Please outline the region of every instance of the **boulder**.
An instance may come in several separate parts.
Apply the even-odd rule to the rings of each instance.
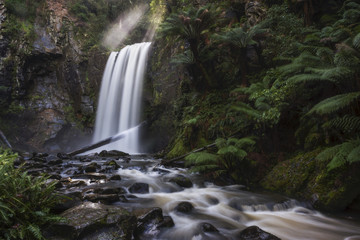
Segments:
[[[97,169],[102,168],[95,162],[93,162],[85,166],[83,167],[85,168],[83,168],[86,173],[92,173],[96,172]]]
[[[92,202],[100,202],[106,204],[110,204],[114,202],[119,201],[120,198],[119,197],[117,194],[100,194],[92,193],[84,196],[84,199],[89,201]]]
[[[193,185],[193,184],[190,179],[184,176],[180,175],[175,177],[174,177],[169,180],[170,182],[174,182],[175,183],[181,187],[187,188],[191,188]]]
[[[117,174],[112,176],[108,179],[113,181],[117,181],[121,180],[121,176]]]
[[[136,227],[136,217],[123,208],[116,206],[110,206],[97,203],[86,202],[66,211],[60,215],[67,220],[65,223],[57,223],[52,225],[47,229],[45,231],[44,236],[48,239],[108,239],[106,238],[101,238],[105,235],[110,236],[119,236],[119,239],[133,239],[133,233]]]
[[[164,218],[163,213],[161,208],[152,208],[148,209],[139,209],[134,211],[134,214],[137,216],[138,220],[137,227],[135,232],[135,236],[137,237],[142,236],[139,238],[144,239],[156,239],[157,235],[160,233],[160,229],[166,227],[173,227],[174,223],[171,217],[167,216],[165,217]]]
[[[242,231],[240,233],[237,239],[242,240],[279,240],[281,239],[272,234],[264,231],[258,227],[256,226],[251,226],[249,227],[248,227]]]
[[[177,207],[175,209],[176,211],[184,213],[188,213],[192,211],[194,208],[192,204],[188,202],[182,202],[180,203],[179,203]]]
[[[132,193],[149,193],[149,185],[145,183],[135,183],[129,188],[129,192]]]
[[[209,223],[203,223],[202,222],[201,227],[202,232],[219,232],[218,229],[217,229],[212,225]]]
[[[52,208],[52,211],[56,213],[60,213],[65,211],[66,210],[77,206],[81,204],[82,202],[82,196],[81,192],[74,192],[65,194],[59,196],[60,201]]]
[[[113,167],[113,169],[117,170],[118,169],[120,168],[119,164],[114,160],[111,160],[107,162],[103,165],[105,165]]]

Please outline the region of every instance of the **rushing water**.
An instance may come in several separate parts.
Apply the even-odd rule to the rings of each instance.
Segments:
[[[360,223],[352,220],[330,217],[312,209],[310,205],[280,196],[260,193],[255,193],[243,190],[242,186],[236,185],[223,187],[205,182],[195,174],[187,175],[185,169],[173,168],[154,168],[157,162],[153,159],[144,159],[137,157],[129,163],[119,162],[122,168],[117,171],[122,177],[121,186],[128,187],[137,182],[143,182],[149,184],[149,194],[134,194],[137,198],[130,198],[127,203],[119,202],[117,204],[129,209],[149,207],[159,207],[163,209],[164,214],[172,217],[176,226],[168,229],[162,233],[159,239],[182,239],[235,239],[239,232],[249,226],[255,225],[285,240],[337,240],[341,239],[348,240],[360,240]],[[194,183],[193,187],[183,189],[168,179],[178,175],[188,176]],[[175,210],[176,206],[183,201],[191,202],[195,209],[190,213],[180,213]],[[201,233],[201,224],[207,222],[218,228],[219,233]]]
[[[146,42],[127,46],[120,51],[111,53],[107,62],[103,76],[98,105],[93,143],[95,143],[124,131],[131,129],[124,138],[120,140],[105,146],[102,149],[108,150],[115,149],[131,153],[139,153],[139,135],[138,128],[134,128],[139,122],[143,81],[148,55],[151,43]]]
[[[222,187],[202,181],[197,175],[189,175],[195,186],[189,188],[183,188],[168,180],[172,177],[186,174],[184,169],[166,168],[154,168],[158,161],[149,158],[133,157],[129,164],[129,161],[116,160],[121,167],[118,171],[122,178],[121,186],[127,188],[137,182],[148,183],[151,191],[146,194],[132,194],[136,197],[129,197],[126,202],[118,202],[114,203],[130,209],[149,207],[161,207],[165,215],[171,216],[176,226],[163,231],[158,239],[184,240],[217,239],[236,239],[240,231],[249,226],[255,225],[285,240],[307,240],[311,239],[318,240],[360,240],[360,226],[359,222],[343,219],[332,218],[312,209],[309,205],[279,196],[256,193],[246,191],[240,186],[230,186]],[[99,100],[94,137],[93,141],[97,142],[122,132],[127,136],[121,140],[101,148],[108,150],[115,149],[131,153],[139,153],[138,130],[140,107],[143,79],[150,43],[141,43],[128,46],[119,52],[113,52],[109,57],[103,77]],[[181,213],[175,210],[176,206],[183,201],[190,202],[195,208],[189,213]],[[220,231],[210,233],[201,231],[202,223],[208,223],[216,227]],[[96,159],[98,163],[103,160]]]

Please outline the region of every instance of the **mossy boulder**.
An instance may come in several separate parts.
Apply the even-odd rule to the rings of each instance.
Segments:
[[[106,235],[119,237],[116,239],[132,239],[133,233],[136,227],[137,220],[135,216],[131,214],[126,210],[120,207],[114,206],[110,206],[97,203],[86,202],[82,204],[66,211],[61,215],[66,219],[66,223],[55,224],[48,228],[45,235],[47,238],[54,239],[62,238],[65,239],[98,239],[97,237]]]
[[[360,190],[358,187],[360,183],[360,177],[357,173],[359,172],[360,164],[346,165],[340,168],[334,169],[330,171],[327,168],[327,162],[317,160],[316,157],[322,150],[318,149],[311,152],[305,153],[301,153],[291,159],[278,163],[267,175],[261,182],[262,187],[266,189],[309,201],[313,203],[315,207],[331,211],[343,210],[351,206],[354,201],[360,196]]]

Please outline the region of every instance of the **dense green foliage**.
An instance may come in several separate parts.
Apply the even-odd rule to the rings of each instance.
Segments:
[[[230,177],[237,181],[248,182],[251,176],[254,163],[251,159],[247,158],[248,153],[256,142],[250,138],[244,138],[238,139],[233,137],[228,139],[220,138],[216,139],[216,145],[218,149],[217,153],[203,152],[199,152],[190,154],[186,157],[186,161],[187,165],[192,166],[190,170],[194,172],[209,173],[216,178],[225,174],[230,174]]]
[[[50,222],[60,220],[60,218],[51,214],[49,209],[57,202],[57,198],[53,193],[55,183],[46,183],[47,178],[43,177],[39,177],[35,178],[29,175],[20,168],[14,168],[14,161],[19,157],[15,154],[2,150],[0,156],[0,233],[1,231],[0,239],[43,239],[41,231],[41,227]]]
[[[347,0],[340,4],[331,1],[331,8],[319,10],[320,16],[311,15],[302,3],[294,4],[280,4],[284,1],[266,1],[269,7],[263,20],[252,26],[247,23],[246,15],[235,21],[222,16],[232,7],[225,2],[214,2],[199,6],[183,3],[182,7],[173,7],[171,13],[161,27],[160,33],[175,42],[179,54],[175,56],[173,61],[188,66],[194,92],[204,92],[201,101],[221,96],[221,101],[214,101],[210,107],[203,102],[189,100],[180,104],[183,114],[179,119],[179,126],[183,126],[169,156],[173,157],[175,153],[183,153],[197,147],[204,146],[204,142],[211,142],[218,138],[227,137],[236,131],[238,140],[254,135],[257,143],[249,150],[265,155],[301,151],[312,151],[320,146],[324,151],[316,158],[326,163],[328,171],[333,171],[352,164],[360,160],[356,154],[359,148],[359,105],[360,23],[359,19],[360,2]],[[192,154],[187,159],[188,164],[193,165],[193,170],[218,175],[229,172],[233,178],[241,181],[241,171],[232,175],[232,169],[248,168],[248,163],[239,155],[244,149],[232,143],[225,149],[229,150],[234,158],[223,157],[224,146],[217,145],[217,151],[213,152]],[[204,11],[217,19],[205,25],[201,19]],[[252,50],[253,58],[249,58],[249,50]],[[215,90],[224,89],[216,95]],[[192,142],[191,146],[187,146],[187,142]],[[211,76],[210,81],[203,81]],[[209,128],[213,134],[209,135]]]

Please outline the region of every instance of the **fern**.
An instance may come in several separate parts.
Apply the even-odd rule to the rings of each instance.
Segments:
[[[328,121],[321,126],[325,129],[334,129],[332,128],[339,129],[346,133],[352,133],[360,131],[360,117],[352,115],[344,115],[346,116],[338,117],[337,117]]]
[[[360,33],[358,33],[354,38],[353,40],[353,44],[354,48],[358,50],[359,52],[360,50]]]
[[[247,104],[242,102],[238,102],[236,106],[232,106],[232,110],[233,109],[237,111],[245,114],[256,119],[260,119],[261,117],[261,112],[253,108]]]
[[[193,165],[214,165],[216,164],[218,160],[218,156],[217,155],[205,152],[196,152],[198,153],[193,153],[187,156],[185,159],[188,166]]]
[[[40,228],[38,226],[31,224],[29,226],[28,224],[27,230],[32,233],[32,236],[39,240],[44,239],[41,232]]]
[[[351,92],[353,93],[349,93],[337,95],[326,99],[320,102],[313,107],[308,113],[309,114],[317,113],[317,114],[321,115],[330,114],[338,111],[344,108],[348,107],[360,97],[360,92]]]
[[[355,139],[357,140],[351,140],[332,147],[326,149],[319,154],[316,158],[321,161],[330,161],[327,166],[329,171],[342,166],[348,163],[350,164],[354,162],[360,161],[359,155],[358,155],[360,151],[360,139]]]

